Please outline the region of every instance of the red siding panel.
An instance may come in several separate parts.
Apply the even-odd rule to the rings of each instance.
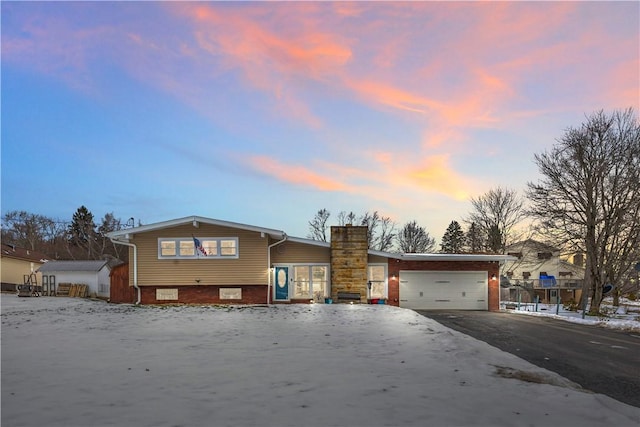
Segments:
[[[110,296],[109,301],[115,303],[136,303],[136,292],[135,288],[129,285],[129,264],[122,264],[113,268],[110,273]]]

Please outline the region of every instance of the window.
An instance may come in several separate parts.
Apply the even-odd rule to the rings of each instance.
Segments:
[[[552,258],[552,253],[550,252],[539,252],[537,255],[539,260],[548,260]]]
[[[308,266],[294,266],[294,280],[293,299],[311,299],[310,288],[310,275]]]
[[[194,256],[195,254],[195,246],[193,240],[191,242],[183,240],[179,241],[179,250],[180,256]]]
[[[161,241],[160,244],[160,251],[159,256],[162,257],[166,257],[175,256],[177,255],[176,248],[176,242],[174,241]]]
[[[220,288],[219,291],[219,296],[220,300],[241,300],[242,298],[242,289],[240,288]]]
[[[158,238],[158,259],[173,259],[177,258],[184,259],[209,259],[232,258],[239,258],[238,238],[196,238],[200,246],[196,247],[196,240],[192,237],[186,237],[182,238]]]
[[[156,289],[156,300],[178,300],[178,289],[174,288],[175,289]]]
[[[221,256],[235,256],[237,253],[237,240],[233,239],[220,239],[220,244],[221,250],[220,252]]]
[[[312,266],[312,294],[315,302],[319,302],[323,301],[326,295],[327,284],[328,280],[328,268],[325,266]]]
[[[207,254],[207,256],[217,256],[218,254],[218,241],[214,240],[205,240],[201,242],[203,248]]]
[[[317,302],[323,302],[327,293],[328,275],[329,269],[327,265],[297,265],[293,267],[293,286],[292,299],[308,299]]]
[[[386,264],[382,264],[378,265],[368,265],[368,281],[371,282],[370,299],[378,299],[387,298],[387,283]]]

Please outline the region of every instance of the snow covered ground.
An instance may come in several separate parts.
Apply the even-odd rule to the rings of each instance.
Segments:
[[[534,304],[536,303],[519,304],[510,302],[501,304],[503,309],[507,303],[515,308],[508,310],[518,314],[552,317],[562,320],[577,323],[596,325],[601,327],[625,330],[629,331],[640,332],[640,301],[631,301],[626,299],[622,299],[618,307],[613,307],[611,298],[606,298],[601,306],[601,311],[608,313],[607,316],[591,316],[585,315],[583,319],[582,311],[577,312],[565,310],[562,305],[550,304]]]
[[[1,298],[1,338],[2,426],[400,426],[639,426],[640,409],[598,394],[588,393],[561,377],[408,310],[382,305],[300,305],[261,307],[220,307],[202,306],[140,307],[61,297],[20,298],[4,293]]]

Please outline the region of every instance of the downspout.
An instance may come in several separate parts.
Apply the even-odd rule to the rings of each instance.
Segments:
[[[272,244],[268,246],[268,269],[267,267],[268,274],[268,280],[267,299],[267,303],[268,307],[270,305],[271,285],[271,250],[275,246],[285,242],[286,241],[288,237],[286,233],[283,233],[283,239]]]
[[[132,243],[120,241],[116,239],[110,238],[113,243],[127,246],[133,248],[133,285],[137,292],[137,298],[136,305],[140,305],[141,299],[141,291],[138,285],[137,268],[137,246]]]

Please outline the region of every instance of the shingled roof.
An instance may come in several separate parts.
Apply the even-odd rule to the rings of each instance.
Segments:
[[[38,272],[54,272],[71,271],[75,272],[79,271],[88,272],[99,272],[104,266],[108,264],[108,260],[82,260],[80,261],[51,261],[44,264],[38,268]]]
[[[41,263],[46,262],[50,259],[48,256],[40,252],[18,247],[13,245],[2,243],[0,253],[2,257],[11,258],[21,260]]]

